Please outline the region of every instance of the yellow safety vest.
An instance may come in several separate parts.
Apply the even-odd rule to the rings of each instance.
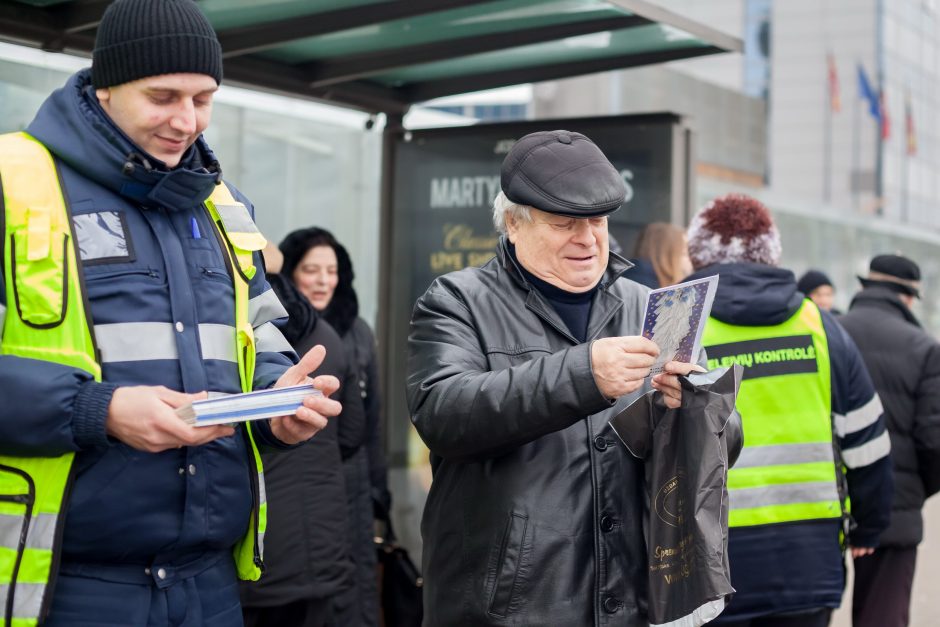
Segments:
[[[70,214],[63,197],[53,158],[42,144],[24,133],[0,135],[0,173],[5,211],[3,262],[7,307],[0,344],[0,353],[54,362],[81,369],[102,380],[90,317],[85,307],[81,270]],[[56,574],[69,489],[72,479],[74,452],[55,457],[43,458],[0,456],[0,610],[5,627],[33,627],[43,622],[51,606],[50,585]],[[264,239],[258,232],[244,233],[225,228],[219,213],[238,204],[225,184],[219,184],[204,205],[229,247],[227,251],[234,273],[237,358],[242,391],[251,391],[255,361],[254,335],[249,316],[249,281],[256,271],[251,253],[264,247]],[[241,579],[258,580],[263,567],[261,559],[266,516],[262,461],[249,427],[243,429],[250,446],[249,463],[253,469],[253,509],[248,531],[234,548],[237,573]]]
[[[733,326],[712,318],[707,321],[703,339],[711,368],[737,363],[743,366],[744,374],[736,406],[741,416],[744,435],[744,447],[736,464],[729,472],[728,483],[730,501],[729,526],[738,527],[842,517],[842,512],[836,474],[842,472],[835,460],[831,414],[831,386],[828,344],[818,307],[805,299],[799,311],[782,324],[773,326]]]

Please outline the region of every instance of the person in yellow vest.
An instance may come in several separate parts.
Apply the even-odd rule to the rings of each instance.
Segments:
[[[264,240],[253,223],[251,203],[222,178],[220,165],[202,136],[210,121],[213,97],[222,78],[221,48],[209,22],[191,0],[119,0],[108,7],[98,29],[91,67],[74,75],[45,101],[25,132],[0,136],[0,457],[0,617],[6,626],[172,625],[198,627],[242,625],[237,579],[257,579],[261,573],[266,511],[259,448],[288,448],[310,438],[341,410],[329,397],[339,385],[333,376],[312,379],[325,396],[309,396],[294,414],[240,425],[194,428],[180,421],[173,409],[209,394],[224,394],[305,382],[324,357],[320,346],[299,360],[272,322],[287,315],[259,270]]]
[[[833,318],[798,291],[793,273],[780,267],[781,246],[779,233],[767,208],[751,197],[735,194],[713,200],[694,217],[688,229],[689,254],[695,271],[691,278],[719,275],[718,291],[702,338],[711,368],[738,363],[745,369],[737,404],[744,430],[744,448],[729,475],[729,558],[735,597],[714,623],[739,627],[819,627],[828,625],[832,609],[840,606],[844,584],[843,550],[849,546],[853,558],[871,553],[888,522],[892,489],[889,440],[881,404],[855,343]]]

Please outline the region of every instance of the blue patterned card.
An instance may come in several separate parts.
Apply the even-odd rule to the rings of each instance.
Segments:
[[[697,358],[701,345],[701,340],[705,322],[709,317],[717,286],[719,277],[717,275],[651,291],[648,296],[645,311],[642,335],[656,343],[661,351],[651,371],[653,375],[661,373],[666,362],[675,361],[691,363]]]

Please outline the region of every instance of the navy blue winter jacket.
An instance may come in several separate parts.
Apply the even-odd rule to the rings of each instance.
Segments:
[[[843,560],[839,542],[840,520],[825,520],[762,526],[731,528],[729,536],[729,555],[733,587],[738,591],[715,624],[727,620],[743,620],[758,616],[840,605],[844,586]],[[892,489],[889,444],[882,407],[857,347],[842,327],[826,311],[821,311],[823,326],[827,337],[831,368],[834,435],[839,444],[847,471],[846,476],[852,516],[857,525],[849,536],[848,544],[859,547],[876,546],[879,534],[888,526]],[[718,274],[720,278],[711,316],[723,322],[740,326],[769,326],[783,323],[796,313],[803,301],[792,272],[760,264],[734,263],[709,266],[692,275],[690,279]]]
[[[54,455],[76,451],[76,477],[68,505],[63,552],[66,561],[144,563],[190,559],[201,552],[229,548],[246,532],[252,503],[247,447],[240,433],[205,445],[153,454],[136,450],[105,435],[105,419],[113,390],[120,385],[162,385],[181,392],[240,392],[234,344],[234,293],[222,248],[202,203],[210,194],[219,175],[216,159],[202,138],[185,154],[179,168],[167,170],[154,160],[150,169],[131,153],[146,156],[108,119],[94,95],[88,69],[75,75],[48,98],[27,130],[53,153],[73,219],[91,317],[102,364],[103,382],[97,383],[84,371],[55,363],[0,355],[0,453],[17,456]],[[287,315],[259,271],[250,285],[250,310],[258,344],[254,388],[271,387],[295,357],[272,321]],[[255,434],[265,445],[280,446],[266,423],[254,423]],[[0,320],[7,305],[0,271]],[[233,190],[237,198],[251,209],[250,203]]]

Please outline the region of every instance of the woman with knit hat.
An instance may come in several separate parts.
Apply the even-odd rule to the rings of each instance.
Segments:
[[[383,407],[380,393],[376,341],[370,327],[359,315],[358,297],[354,285],[355,273],[351,258],[346,248],[327,230],[316,226],[290,232],[279,245],[283,258],[282,274],[289,278],[320,316],[334,328],[341,338],[348,359],[357,379],[356,395],[360,397],[365,419],[362,445],[343,459],[342,471],[346,481],[346,501],[348,553],[354,568],[351,584],[333,595],[333,608],[339,625],[371,627],[379,624],[378,592],[376,578],[375,519],[385,519],[391,507],[391,495],[388,488],[386,460],[382,449]]]
[[[871,552],[888,521],[891,490],[889,444],[880,403],[855,345],[834,319],[799,293],[793,273],[779,267],[781,248],[780,235],[767,208],[754,198],[735,194],[713,200],[694,217],[688,229],[689,254],[695,271],[693,279],[717,274],[721,278],[703,339],[711,368],[738,363],[745,368],[737,403],[744,429],[744,448],[729,476],[729,556],[735,597],[716,623],[738,627],[822,627],[828,624],[831,610],[840,606],[844,585],[842,533],[854,557]],[[851,496],[851,519],[843,509]]]

